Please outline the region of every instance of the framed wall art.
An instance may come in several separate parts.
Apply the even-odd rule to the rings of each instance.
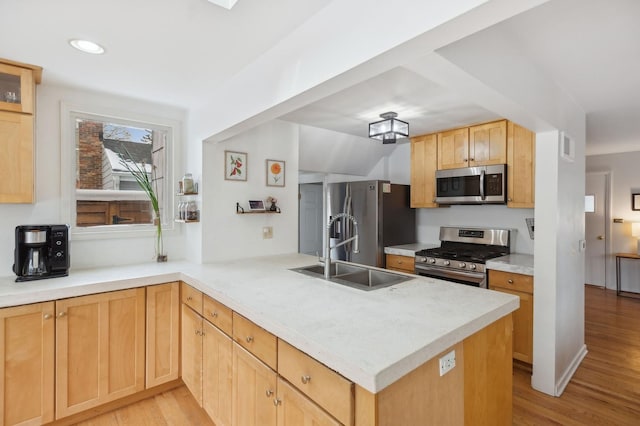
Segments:
[[[635,193],[633,194],[632,195],[632,210],[635,211],[640,211],[640,194],[636,193]]]
[[[246,181],[247,179],[247,153],[229,151],[225,151],[225,180]]]
[[[285,161],[266,159],[266,182],[267,186],[284,187],[285,185]]]

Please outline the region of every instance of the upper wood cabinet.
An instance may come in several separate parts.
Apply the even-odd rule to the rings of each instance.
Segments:
[[[506,163],[506,119],[494,122],[447,131],[438,133],[438,170],[487,165],[502,164]]]
[[[0,154],[0,203],[32,203],[34,199],[34,135],[35,89],[35,84],[40,82],[42,68],[3,59],[0,59]]]
[[[0,383],[0,424],[5,425],[38,425],[54,421],[54,338],[55,328],[54,301],[36,304],[0,309],[0,370],[3,379]]]
[[[61,300],[56,302],[56,420],[135,393],[144,390],[145,360],[145,288],[132,289]]]
[[[460,168],[469,166],[469,128],[460,128],[438,133],[437,136],[437,170]]]
[[[410,193],[411,191],[410,202],[412,208],[424,208],[439,207],[435,202],[436,191],[435,182],[435,174],[438,164],[438,151],[437,134],[430,134],[411,138],[411,146]]]
[[[507,160],[507,145],[506,141],[507,129],[506,119],[505,120],[469,127],[469,166],[505,164]]]
[[[535,134],[529,130],[512,122],[508,122],[507,131],[507,203],[508,207],[517,208],[535,208]]]

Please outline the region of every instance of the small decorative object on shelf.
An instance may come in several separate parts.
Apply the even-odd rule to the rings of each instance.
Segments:
[[[270,208],[268,209],[271,211],[278,211],[279,209],[276,204],[277,204],[277,199],[274,197],[270,196],[267,198],[267,202],[271,204]]]

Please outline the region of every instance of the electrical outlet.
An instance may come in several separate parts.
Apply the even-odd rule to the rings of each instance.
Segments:
[[[440,376],[442,376],[455,367],[456,363],[455,350],[451,351],[439,359],[439,366]]]
[[[270,226],[266,226],[264,227],[263,228],[263,239],[269,239],[273,238],[273,228]]]

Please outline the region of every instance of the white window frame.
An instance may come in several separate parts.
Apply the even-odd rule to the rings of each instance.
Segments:
[[[70,227],[71,236],[76,240],[95,239],[106,239],[147,236],[152,236],[157,228],[152,224],[125,224],[81,227],[77,226],[76,204],[77,199],[76,180],[77,159],[76,154],[76,118],[100,121],[112,121],[116,123],[149,129],[167,131],[167,140],[165,145],[166,155],[166,167],[163,185],[165,196],[163,202],[162,225],[163,233],[171,234],[175,231],[174,213],[175,197],[174,190],[175,146],[181,133],[181,123],[173,119],[119,110],[115,110],[98,106],[87,106],[70,104],[61,102],[61,195],[62,199],[61,208],[61,217]],[[103,199],[110,192],[118,192],[118,199],[128,198],[125,193],[130,193],[131,198],[137,199],[145,193],[138,191],[118,191],[100,190],[92,191],[82,190],[87,196],[95,192],[94,197]],[[145,194],[143,199],[148,199]]]

